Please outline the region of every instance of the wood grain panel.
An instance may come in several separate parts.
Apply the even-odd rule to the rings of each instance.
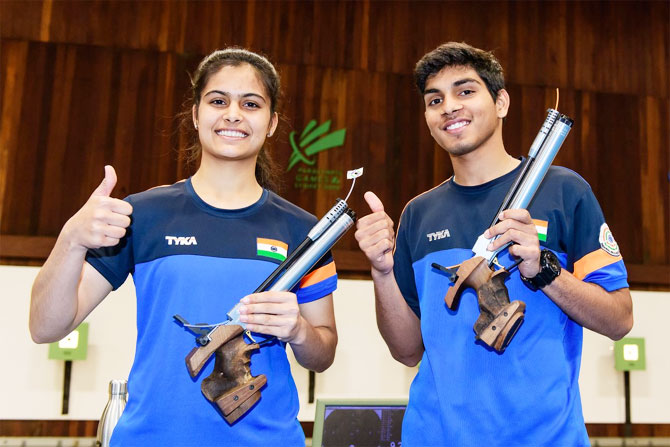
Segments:
[[[21,100],[25,78],[25,69],[27,58],[28,46],[27,42],[15,42],[9,45],[4,46],[1,59],[2,75],[2,91],[0,109],[1,113],[0,142],[0,216],[4,215],[4,198],[7,192],[7,182],[12,173],[10,166],[10,159],[18,144],[18,140],[16,130],[19,126],[22,107],[23,102]]]
[[[670,102],[668,95],[670,51],[670,5],[666,2],[441,2],[419,1],[304,2],[292,1],[208,2],[157,1],[133,2],[48,1],[35,2],[28,11],[24,2],[0,1],[0,109],[2,116],[0,135],[0,230],[5,235],[55,237],[64,222],[81,206],[102,177],[102,165],[114,164],[120,180],[113,194],[119,197],[186,177],[195,169],[177,158],[189,135],[178,130],[177,119],[189,84],[188,73],[193,71],[203,54],[228,44],[241,45],[269,54],[283,75],[285,119],[271,145],[272,153],[284,170],[291,152],[287,134],[292,130],[301,131],[310,120],[332,121],[331,130],[347,128],[345,146],[318,153],[316,168],[342,171],[364,165],[366,171],[349,203],[362,215],[368,212],[361,193],[373,189],[382,199],[396,223],[406,201],[443,181],[453,173],[446,153],[434,143],[425,125],[422,103],[413,86],[412,67],[424,52],[447,40],[463,40],[495,51],[505,67],[512,104],[504,126],[505,146],[514,156],[525,154],[555,96],[554,87],[561,87],[560,110],[575,119],[575,126],[555,161],[580,173],[591,184],[629,264],[659,268],[670,265],[667,230],[670,226],[669,188]],[[294,186],[296,167],[284,174],[283,196],[318,215],[328,210],[336,197],[346,194],[348,183],[337,190],[297,190]],[[347,257],[357,250],[352,231],[338,246]],[[629,33],[631,20],[647,24]],[[342,263],[360,265],[356,259]]]
[[[304,64],[400,73],[406,73],[424,52],[447,40],[467,41],[474,45],[495,50],[506,66],[510,81],[526,84],[570,86],[580,89],[623,93],[634,92],[668,97],[670,80],[667,68],[670,64],[670,3],[655,1],[612,1],[590,2],[551,1],[450,2],[414,1],[309,2],[305,1],[154,1],[130,2],[32,1],[33,8],[25,8],[25,2],[5,0],[0,6],[0,37],[7,38],[203,54],[225,45],[243,45],[271,54],[278,63]]]
[[[643,250],[641,262],[653,264],[670,264],[670,247],[668,231],[670,227],[669,217],[670,211],[670,138],[670,109],[668,103],[652,97],[648,97],[640,99],[639,116],[639,122],[644,126],[639,135],[639,141],[641,164],[641,205],[642,224],[637,226],[643,237]]]

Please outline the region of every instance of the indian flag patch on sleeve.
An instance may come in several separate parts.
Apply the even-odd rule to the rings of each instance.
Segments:
[[[538,237],[540,241],[546,242],[547,239],[548,221],[541,220],[535,219],[531,219],[534,224],[536,228],[538,233]]]
[[[262,238],[257,238],[257,256],[263,256],[268,257],[282,261],[286,260],[287,255],[288,245],[281,241],[272,239]]]

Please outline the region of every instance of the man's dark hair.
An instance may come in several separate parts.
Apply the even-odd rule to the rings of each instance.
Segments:
[[[425,86],[428,79],[446,67],[460,66],[473,68],[484,82],[495,102],[499,90],[505,88],[503,68],[492,53],[471,46],[465,43],[447,42],[426,54],[417,62],[414,71],[414,77],[416,85],[422,96],[425,92]]]

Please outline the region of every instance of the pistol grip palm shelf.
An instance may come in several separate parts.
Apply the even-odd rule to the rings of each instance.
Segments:
[[[447,306],[452,310],[457,310],[461,293],[467,286],[476,290],[480,314],[474,325],[476,339],[500,352],[504,351],[523,321],[526,305],[521,301],[510,302],[508,292],[504,282],[510,273],[505,269],[494,271],[488,267],[486,260],[482,257],[476,256],[460,264],[456,273],[458,278],[453,286],[447,292],[445,299]]]
[[[253,377],[250,370],[250,360],[251,352],[259,348],[258,344],[247,344],[244,340],[242,327],[238,325],[222,325],[216,327],[209,335],[211,340],[207,345],[194,348],[186,358],[186,364],[191,376],[196,377],[212,354],[215,354],[215,363],[213,372],[202,382],[201,389],[206,398],[217,405],[227,422],[232,424],[252,407],[261,398],[261,389],[267,382],[265,375]]]

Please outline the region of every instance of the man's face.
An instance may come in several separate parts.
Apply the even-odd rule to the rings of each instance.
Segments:
[[[446,68],[427,79],[424,97],[426,123],[435,141],[452,156],[461,156],[472,152],[481,147],[491,143],[492,137],[497,131],[501,131],[502,119],[507,113],[509,98],[506,91],[500,90],[496,101],[494,101],[485,84],[475,70],[469,67],[455,66]]]

